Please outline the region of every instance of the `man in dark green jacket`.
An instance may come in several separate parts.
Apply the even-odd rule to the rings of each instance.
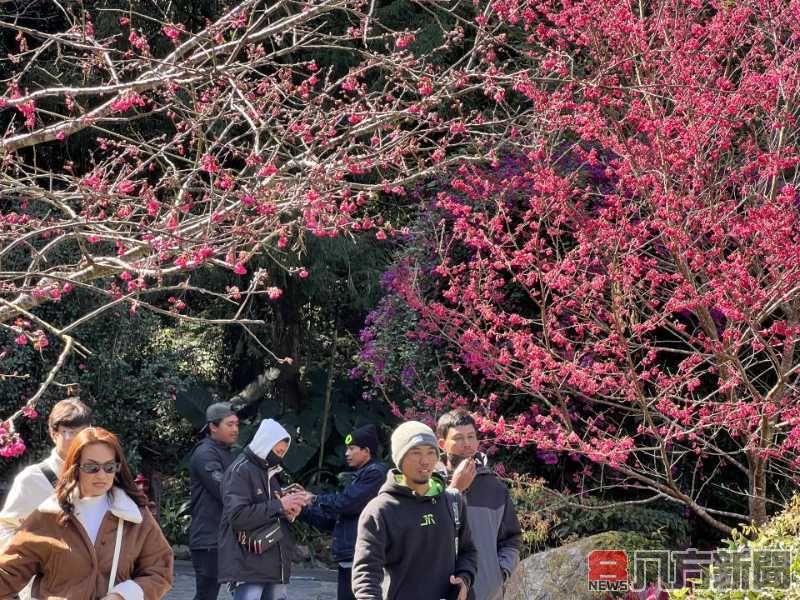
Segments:
[[[476,575],[477,555],[464,514],[465,504],[460,494],[445,491],[445,481],[433,471],[438,461],[437,441],[432,430],[421,422],[410,421],[399,426],[391,436],[392,457],[398,468],[391,470],[377,497],[370,501],[359,518],[358,530],[352,574],[353,591],[357,600],[439,600],[446,598],[465,600]]]

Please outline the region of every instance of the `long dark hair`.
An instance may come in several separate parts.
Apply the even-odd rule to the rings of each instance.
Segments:
[[[64,523],[74,514],[73,494],[79,485],[79,470],[82,451],[88,445],[96,443],[103,443],[112,449],[115,454],[115,459],[121,466],[115,476],[113,485],[120,488],[140,507],[145,507],[148,503],[147,497],[139,490],[135,483],[118,437],[114,434],[100,427],[88,427],[77,434],[71,442],[61,475],[56,487],[56,494],[58,502],[64,514]]]

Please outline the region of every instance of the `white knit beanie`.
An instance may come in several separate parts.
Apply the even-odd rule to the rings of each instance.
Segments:
[[[418,446],[425,445],[429,445],[439,451],[436,437],[432,429],[423,423],[416,421],[408,421],[396,428],[391,437],[391,451],[393,460],[398,469],[400,467],[402,460],[408,451]]]

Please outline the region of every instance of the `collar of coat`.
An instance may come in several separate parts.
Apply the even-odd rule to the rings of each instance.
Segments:
[[[141,510],[136,504],[122,489],[115,486],[110,493],[110,504],[109,509],[112,514],[121,519],[136,524],[141,523],[143,519]],[[52,495],[39,506],[38,510],[43,513],[51,513],[56,514],[62,511],[57,499],[56,495]]]
[[[283,471],[283,467],[279,465],[271,467],[265,459],[263,459],[254,452],[248,447],[247,447],[242,451],[246,458],[266,471],[269,479]]]

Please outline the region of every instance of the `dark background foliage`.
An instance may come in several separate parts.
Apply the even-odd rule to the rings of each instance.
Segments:
[[[70,359],[40,404],[40,418],[21,421],[20,430],[30,450],[17,460],[0,459],[0,479],[6,482],[25,464],[42,459],[50,450],[45,418],[52,404],[66,396],[78,396],[95,410],[95,423],[120,434],[134,469],[159,485],[162,524],[172,542],[185,542],[188,525],[186,463],[208,403],[233,398],[267,372],[269,381],[254,398],[235,399],[242,418],[241,444],[248,442],[261,418],[277,418],[296,436],[286,463],[295,481],[332,490],[338,485],[336,474],[344,468],[343,439],[355,427],[368,421],[379,424],[384,450],[397,419],[391,408],[404,405],[415,389],[435,390],[435,373],[448,348],[437,340],[408,339],[416,316],[386,293],[394,270],[405,260],[425,260],[426,244],[434,244],[439,221],[434,214],[416,215],[392,197],[394,213],[383,211],[398,227],[408,223],[421,235],[388,243],[366,234],[355,238],[305,238],[291,251],[265,255],[250,262],[250,274],[263,267],[284,294],[276,301],[263,297],[251,303],[246,318],[263,320],[266,325],[252,328],[210,326],[123,308],[107,311],[73,333],[93,354]],[[581,510],[580,502],[596,505],[601,498],[583,495],[574,504],[541,491],[576,492],[583,465],[565,458],[555,462],[531,449],[491,447],[492,460],[505,465],[506,470],[540,478],[538,484],[524,477],[514,481],[515,497],[527,528],[530,551],[607,529],[636,530],[675,548],[707,535],[689,516],[669,504],[607,510]],[[233,4],[223,0],[179,0],[168,3],[127,0],[84,0],[82,7],[93,16],[97,38],[119,34],[118,17],[139,12],[135,25],[153,36],[154,44],[168,43],[158,32],[161,22],[182,23],[188,29],[197,29]],[[34,392],[45,373],[30,372],[30,365],[52,363],[56,353],[51,347],[42,350],[50,360],[35,361],[31,345],[0,358],[3,372],[28,371],[31,378],[0,378],[0,413],[9,414]],[[418,30],[415,48],[421,52],[437,44],[438,29],[416,3],[397,0],[377,2],[376,10],[390,25]],[[63,28],[63,16],[52,2],[22,0],[0,4],[0,16],[18,14],[28,26],[44,31]],[[67,160],[81,173],[89,165],[86,132],[71,136],[67,144],[37,150],[41,168],[61,169]],[[53,323],[64,322],[105,300],[77,290],[67,301],[54,302],[36,310]],[[187,291],[180,297],[198,317],[214,318],[221,301]],[[210,287],[236,286],[245,290],[251,277],[207,269],[199,275],[216,280]],[[312,57],[321,65],[332,65],[342,73],[350,66],[348,55],[325,48]],[[17,42],[10,33],[0,29],[0,56],[16,50]],[[465,389],[482,384],[470,374],[450,374],[454,385]],[[41,72],[30,72],[17,84],[22,88],[48,84]],[[497,390],[510,413],[516,411],[527,399]],[[7,333],[0,331],[0,350],[15,343]],[[9,110],[0,116],[3,130],[16,114]],[[0,59],[0,80],[9,77],[8,63]],[[173,125],[149,120],[147,127],[161,126],[167,133]],[[308,269],[308,279],[297,277],[298,268]],[[41,109],[61,110],[55,100]],[[431,188],[420,188],[420,196],[433,194]],[[86,83],[78,71],[74,81]]]

